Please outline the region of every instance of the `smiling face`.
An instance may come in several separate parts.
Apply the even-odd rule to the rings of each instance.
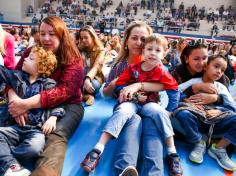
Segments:
[[[144,58],[145,62],[149,65],[156,65],[161,62],[161,59],[163,59],[165,55],[166,52],[165,51],[163,46],[159,44],[155,41],[151,41],[153,42],[150,42],[145,45],[143,55],[144,53]]]
[[[60,41],[54,30],[52,26],[46,23],[42,22],[42,24],[40,26],[40,40],[41,44],[44,49],[53,51],[53,53],[56,53],[59,47]]]
[[[197,73],[199,73],[203,71],[205,65],[206,65],[208,57],[208,49],[206,48],[195,48],[197,49],[193,49],[188,57],[185,58],[188,69],[193,75]]]
[[[216,81],[220,79],[224,73],[227,67],[227,61],[220,57],[218,57],[216,58],[209,63],[208,64],[205,69],[204,77],[207,79],[211,81]]]

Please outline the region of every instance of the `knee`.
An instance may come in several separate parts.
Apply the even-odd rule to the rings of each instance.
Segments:
[[[149,103],[145,105],[144,105],[142,109],[142,114],[145,116],[154,116],[167,115],[168,117],[168,112],[162,107],[158,104],[156,103]],[[160,118],[159,116],[158,118]]]
[[[175,118],[176,118],[181,121],[183,119],[187,117],[188,117],[190,112],[187,110],[181,110],[183,111],[178,111],[180,112],[176,113]]]
[[[130,102],[124,102],[122,103],[116,107],[115,112],[127,114],[131,114],[129,113],[133,114],[134,110],[135,112],[136,106],[134,103]]]
[[[28,158],[32,158],[40,156],[39,155],[42,151],[44,147],[45,143],[45,138],[43,135],[39,140],[39,138],[36,140],[32,140],[29,145],[29,148],[27,150],[27,154],[26,154]]]
[[[127,125],[130,126],[132,128],[137,129],[143,127],[141,126],[142,124],[142,120],[140,116],[136,114],[132,115],[132,116],[129,120],[128,118]]]

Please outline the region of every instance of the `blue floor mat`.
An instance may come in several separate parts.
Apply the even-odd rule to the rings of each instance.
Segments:
[[[84,159],[85,155],[92,149],[97,142],[104,126],[109,118],[112,114],[113,107],[115,104],[115,100],[109,99],[102,99],[101,97],[97,97],[94,105],[89,107],[85,107],[85,114],[83,119],[79,127],[76,131],[70,140],[68,146],[64,163],[63,171],[61,176],[88,176],[89,174],[84,171],[80,166],[80,162]],[[224,170],[219,167],[217,163],[206,154],[204,158],[204,163],[200,165],[197,165],[190,162],[188,158],[188,154],[190,150],[190,146],[184,143],[185,142],[176,141],[176,146],[181,158],[181,161],[184,172],[184,176],[225,176]],[[119,147],[117,140],[113,140],[108,143],[97,167],[94,173],[90,174],[90,176],[113,176],[113,157],[117,146]],[[168,176],[166,168],[165,164],[165,176]],[[236,156],[233,154],[233,160],[236,161]]]

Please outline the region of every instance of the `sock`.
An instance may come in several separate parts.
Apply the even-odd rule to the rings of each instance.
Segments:
[[[95,149],[99,150],[100,152],[100,154],[102,154],[104,150],[104,146],[105,148],[104,144],[100,143],[97,143],[94,148]]]
[[[173,147],[167,147],[167,154],[169,155],[175,153],[177,153],[176,150],[175,146],[171,146]]]

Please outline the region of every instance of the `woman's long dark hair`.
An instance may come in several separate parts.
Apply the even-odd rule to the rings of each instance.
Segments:
[[[184,49],[183,50],[180,57],[181,59],[182,65],[186,66],[187,65],[186,62],[186,58],[188,58],[191,53],[194,49],[205,48],[207,49],[208,47],[204,40],[205,39],[196,39],[198,40],[193,40],[189,42],[188,43]]]

